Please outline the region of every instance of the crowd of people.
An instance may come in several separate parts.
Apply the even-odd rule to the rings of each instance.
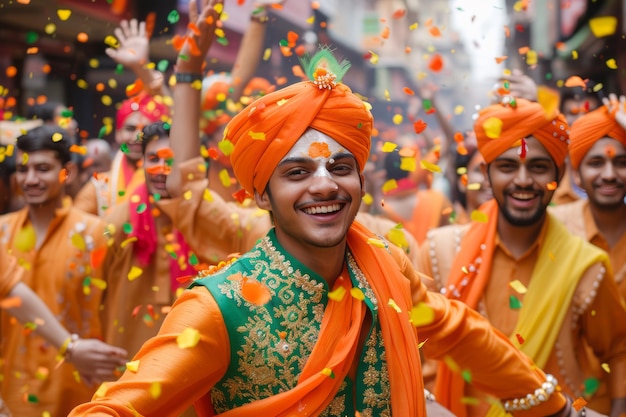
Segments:
[[[437,115],[444,137],[433,147],[423,147],[410,135],[373,142],[376,123],[365,100],[341,80],[351,64],[338,60],[327,47],[302,60],[303,80],[280,89],[256,76],[268,20],[265,7],[255,9],[231,74],[207,77],[206,56],[216,38],[223,0],[191,0],[189,9],[190,31],[178,54],[173,85],[165,85],[163,74],[147,67],[149,43],[144,22],[123,21],[115,33],[121,44],[106,54],[135,73],[144,90],[123,101],[117,110],[114,145],[98,138],[82,143],[75,137],[76,124],[66,106],[52,101],[30,109],[29,121],[40,121],[0,150],[0,355],[0,416],[400,416],[463,417],[506,416],[626,416],[626,95],[562,94],[559,109],[542,104],[538,86],[519,71],[504,76],[491,104],[479,110],[471,129],[461,137],[438,106]],[[447,187],[438,188],[429,166],[441,165]]]

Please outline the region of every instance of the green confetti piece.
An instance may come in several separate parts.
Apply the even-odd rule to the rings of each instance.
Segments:
[[[184,61],[188,61],[189,60],[189,56],[184,54],[180,54],[179,53],[178,58]]]
[[[192,265],[196,265],[200,262],[199,261],[196,255],[192,253],[189,257],[189,264]]]
[[[173,252],[170,252],[168,253],[171,258],[175,260],[179,257],[177,255],[176,253],[172,251]]]
[[[288,46],[288,40],[285,39],[281,39],[279,43],[281,47],[282,46],[284,47]]]
[[[161,200],[161,195],[159,193],[155,193],[154,192],[153,197],[156,203],[157,202]]]
[[[550,72],[548,72],[547,74],[546,72],[545,79],[548,80],[552,80],[553,76],[554,75]]]
[[[168,15],[167,19],[170,24],[174,24],[178,22],[180,18],[180,16],[177,10],[172,10]]]
[[[425,111],[428,111],[432,109],[432,101],[428,99],[424,99],[422,102],[423,107]]]
[[[126,191],[124,190],[120,190],[119,192],[118,190],[118,195],[119,197],[123,197],[126,193]]]
[[[25,39],[27,44],[31,44],[35,43],[38,39],[38,37],[39,37],[37,33],[33,31],[28,31],[26,34],[26,39]]]
[[[463,378],[466,383],[471,383],[472,381],[472,376],[470,371],[468,370],[463,370],[461,374]]]
[[[140,214],[146,211],[147,207],[146,203],[143,203],[139,204],[136,210],[138,214]]]
[[[510,85],[509,81],[504,81],[503,85],[505,89],[507,89],[508,90],[510,86]]]
[[[128,234],[132,233],[133,229],[133,228],[132,224],[128,223],[124,223],[123,226],[123,231],[127,234]]]
[[[121,143],[120,149],[123,153],[128,154],[129,150],[127,143],[123,143],[122,145]]]
[[[102,138],[106,135],[107,131],[107,127],[108,126],[104,125],[100,128],[98,135],[98,138]]]
[[[587,396],[591,396],[598,390],[600,383],[598,379],[594,378],[589,378],[584,381],[584,395]]]
[[[159,71],[162,72],[166,72],[169,66],[169,62],[166,60],[162,60],[158,62],[156,66]]]
[[[519,299],[514,296],[515,295],[510,295],[509,300],[509,307],[512,309],[520,309],[522,306],[522,304]]]
[[[86,277],[83,281],[82,285],[84,286],[82,287],[89,287],[91,284],[91,277]]]
[[[74,113],[73,110],[69,109],[68,109],[61,111],[61,116],[64,117],[73,117]]]
[[[36,404],[39,403],[38,397],[34,394],[28,394],[27,401],[30,403]]]
[[[115,71],[115,74],[122,74],[124,71],[124,66],[121,64],[117,64]]]
[[[228,41],[225,37],[219,37],[218,39],[217,37],[217,41],[220,45],[224,46],[228,46],[229,42]]]
[[[455,223],[457,215],[458,214],[454,211],[453,210],[449,217],[449,222],[451,223]]]
[[[167,158],[169,159],[165,160],[166,165],[170,167],[173,166],[174,160],[173,158]]]

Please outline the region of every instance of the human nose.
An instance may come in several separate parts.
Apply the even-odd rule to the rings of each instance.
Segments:
[[[514,183],[519,186],[522,187],[527,187],[531,185],[533,181],[533,179],[529,171],[526,166],[522,165],[521,165],[517,171],[514,179]]]
[[[311,193],[316,194],[321,194],[323,195],[336,193],[339,189],[338,185],[332,177],[328,175],[323,175],[319,176],[313,176],[311,184],[309,188]]]
[[[26,171],[25,180],[25,184],[29,185],[36,184],[38,183],[39,179],[34,169],[29,169]]]
[[[608,162],[609,163],[605,163],[602,169],[601,174],[601,178],[605,180],[612,180],[616,178],[616,174],[615,169],[612,163]]]

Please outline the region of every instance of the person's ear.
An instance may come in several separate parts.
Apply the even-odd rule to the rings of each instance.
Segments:
[[[571,168],[570,171],[572,178],[576,186],[577,186],[580,188],[582,188],[582,178],[580,174],[579,169],[575,169]]]
[[[491,184],[491,183],[488,171],[488,164],[484,163],[486,162],[481,162],[480,167],[482,174],[489,184]]]
[[[362,172],[360,175],[361,193],[361,197],[364,197],[366,193],[365,184],[365,178]]]
[[[71,161],[67,163],[66,163],[64,167],[61,169],[65,170],[66,174],[64,177],[64,184],[70,184],[74,182],[74,181],[78,181],[78,176],[79,172],[78,167],[76,163],[72,161]]]
[[[272,209],[270,200],[269,196],[267,192],[260,194],[255,190],[254,195],[255,202],[257,206],[258,207],[265,210],[270,211]]]

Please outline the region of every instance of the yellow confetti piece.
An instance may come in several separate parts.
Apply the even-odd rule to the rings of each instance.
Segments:
[[[206,201],[211,202],[213,201],[213,197],[212,194],[209,189],[205,189],[203,193],[203,199]]]
[[[395,245],[403,249],[409,248],[409,243],[405,235],[402,230],[396,228],[392,228],[387,235],[388,240]]]
[[[346,293],[346,289],[342,286],[340,286],[334,290],[329,292],[327,297],[331,300],[338,302],[342,301]]]
[[[152,382],[149,388],[149,392],[152,398],[154,399],[158,399],[161,395],[162,391],[161,387],[161,383],[157,382]]]
[[[370,59],[369,60],[371,64],[376,65],[379,61],[379,56],[372,51],[368,51],[370,55]]]
[[[415,306],[411,309],[410,316],[410,321],[414,327],[423,326],[430,324],[434,321],[434,310],[426,304],[421,302]]]
[[[232,152],[234,150],[234,146],[232,142],[228,140],[223,140],[219,142],[218,143],[218,147],[222,153],[226,156],[229,156]]]
[[[606,61],[606,63],[607,67],[611,69],[617,69],[618,67],[615,59],[613,58],[611,58]]]
[[[183,198],[188,201],[189,200],[192,198],[192,194],[193,195],[191,190],[188,190],[183,193]]]
[[[249,131],[248,133],[250,137],[254,140],[265,140],[265,133],[263,132],[257,132]]]
[[[437,165],[429,162],[425,160],[421,160],[420,162],[420,166],[424,169],[430,172],[436,173],[437,172],[441,172],[441,168]]]
[[[360,301],[363,301],[365,298],[365,296],[362,290],[358,288],[354,287],[352,289],[351,287],[350,293],[352,297]]]
[[[395,125],[399,125],[402,124],[403,120],[403,116],[399,114],[395,114],[392,119],[392,120]]]
[[[391,179],[389,180],[388,180],[383,184],[382,189],[383,192],[387,192],[395,189],[398,188],[398,185],[396,180],[395,179]]]
[[[474,397],[462,397],[461,399],[461,403],[469,405],[479,405],[480,403],[479,399],[478,399]]]
[[[127,276],[128,280],[132,282],[142,275],[143,271],[142,269],[136,266],[132,266],[130,271],[128,272]]]
[[[110,35],[109,35],[104,38],[104,43],[108,46],[112,48],[117,48],[120,46],[119,42],[114,36]]]
[[[382,148],[381,147],[382,152],[387,153],[389,153],[393,151],[397,148],[398,145],[394,143],[390,142],[384,142]]]
[[[616,16],[603,16],[599,17],[593,18],[589,20],[589,25],[592,32],[597,38],[608,36],[614,34],[616,30],[618,21]]]
[[[484,129],[486,136],[492,139],[496,139],[500,137],[502,129],[503,123],[501,119],[494,117],[490,117],[483,122],[482,128]]]
[[[264,50],[263,57],[263,61],[268,61],[270,59],[272,52],[271,48],[267,48]]]
[[[488,221],[488,216],[483,212],[479,210],[473,210],[471,213],[471,220],[477,222],[483,223],[487,223]]]
[[[363,196],[362,201],[363,203],[367,205],[371,205],[374,201],[373,196],[369,193],[367,193]]]
[[[101,398],[105,397],[107,392],[109,382],[103,382],[98,388],[94,395],[94,398]]]
[[[602,83],[598,83],[594,85],[592,89],[594,91],[592,92],[597,92],[601,90],[602,90],[603,86],[603,84]]]
[[[410,172],[414,172],[416,170],[417,166],[416,158],[414,157],[401,157],[400,162],[400,169],[404,171]]]
[[[514,280],[509,283],[509,286],[514,289],[517,293],[521,294],[525,294],[527,293],[527,289],[524,284],[520,281],[518,280]]]
[[[48,23],[44,28],[44,32],[49,35],[51,35],[55,33],[56,31],[56,25],[53,23]]]
[[[558,111],[559,104],[560,98],[558,91],[548,87],[542,86],[537,87],[537,101],[542,107],[544,112],[548,119],[552,119],[554,114]]]
[[[381,248],[385,248],[385,245],[383,241],[379,239],[373,238],[368,238],[368,239],[367,243],[373,246]]]
[[[95,278],[91,278],[90,282],[91,282],[92,285],[99,289],[104,291],[107,287],[107,282],[101,279]]]
[[[139,359],[134,361],[128,362],[126,364],[126,369],[131,372],[136,373],[138,370],[140,363]]]
[[[69,9],[58,9],[57,12],[57,14],[60,20],[62,21],[66,21],[71,17],[72,11]]]
[[[537,52],[533,50],[529,50],[526,54],[526,63],[531,66],[534,65],[536,65],[538,61],[538,56]]]
[[[409,27],[410,30],[414,30],[418,28],[419,26],[419,25],[416,21],[416,23],[411,24]]]
[[[573,50],[571,53],[572,57],[573,60],[577,60],[579,56],[579,55],[577,50]]]
[[[63,135],[61,133],[57,132],[55,132],[52,136],[52,141],[54,142],[58,142],[62,140],[63,139]]]
[[[459,372],[460,370],[460,368],[456,362],[449,356],[445,356],[444,358],[444,362],[452,372]]]
[[[467,185],[467,189],[471,191],[477,191],[481,189],[482,187],[481,183],[471,183]]]
[[[461,115],[464,111],[464,106],[460,105],[456,105],[454,109],[454,114],[457,115]]]
[[[101,101],[105,106],[109,106],[112,105],[113,101],[111,97],[108,95],[104,95],[101,97]]]
[[[322,370],[322,374],[331,378],[335,378],[333,377],[335,376],[331,368],[325,368]]]
[[[401,313],[402,311],[401,309],[393,299],[389,299],[388,304],[390,307],[394,309],[397,313]]]
[[[33,226],[29,224],[19,230],[16,234],[13,243],[16,248],[17,249],[22,252],[27,252],[34,248],[36,244],[36,234]]]
[[[196,346],[200,339],[200,334],[198,330],[191,328],[187,328],[178,335],[176,339],[178,347],[181,349],[191,348]]]
[[[229,172],[225,169],[223,169],[219,171],[219,178],[222,185],[227,188],[231,186],[231,180]]]
[[[129,244],[138,240],[139,239],[135,236],[134,236],[125,240],[120,243],[120,247],[123,249],[124,248]]]
[[[28,163],[29,157],[27,153],[23,153],[22,156],[22,165],[26,165]]]
[[[76,370],[74,370],[73,373],[73,375],[75,382],[80,383],[81,383],[81,378],[79,372]]]
[[[82,251],[86,250],[86,245],[84,239],[82,235],[78,233],[74,233],[71,238],[71,242],[73,246]]]
[[[45,367],[39,367],[36,372],[35,374],[36,378],[40,380],[44,380],[48,377],[49,373],[49,369]]]
[[[612,372],[610,371],[610,367],[608,363],[602,363],[601,366],[604,371],[608,373]]]

